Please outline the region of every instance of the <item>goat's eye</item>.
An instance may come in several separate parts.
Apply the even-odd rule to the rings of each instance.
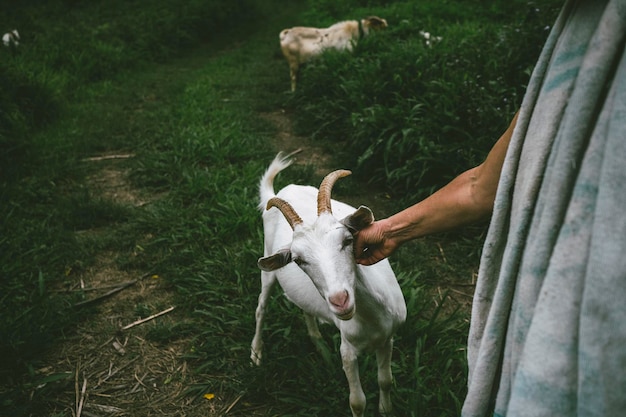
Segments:
[[[298,266],[302,266],[307,264],[308,263],[304,260],[300,258],[296,258],[293,260]]]
[[[342,244],[342,248],[345,248],[351,245],[352,245],[353,241],[354,240],[352,236],[345,238]]]

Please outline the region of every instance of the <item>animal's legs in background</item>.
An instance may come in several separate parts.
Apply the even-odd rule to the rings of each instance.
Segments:
[[[297,77],[299,70],[298,65],[299,64],[290,62],[289,64],[290,68],[291,89],[292,92],[295,92],[296,89]]]

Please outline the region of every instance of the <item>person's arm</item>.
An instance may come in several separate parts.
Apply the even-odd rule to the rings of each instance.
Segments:
[[[495,144],[482,164],[462,173],[448,184],[424,200],[389,217],[375,222],[357,233],[354,247],[357,263],[364,265],[371,265],[389,256],[401,245],[407,241],[427,235],[452,229],[488,217],[492,211],[501,170],[511,136],[517,120],[517,113],[508,128]]]

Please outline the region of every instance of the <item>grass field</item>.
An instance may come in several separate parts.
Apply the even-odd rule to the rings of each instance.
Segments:
[[[347,387],[338,352],[339,336],[329,325],[322,328],[328,351],[317,352],[308,338],[300,312],[276,292],[269,307],[265,338],[265,364],[257,368],[250,365],[249,348],[254,329],[254,310],[260,286],[256,259],[263,254],[261,222],[257,208],[257,180],[278,150],[304,149],[296,164],[277,178],[278,187],[293,182],[317,185],[324,169],[353,168],[356,175],[337,184],[336,197],[357,204],[370,205],[379,218],[403,207],[407,201],[397,167],[365,164],[379,148],[368,144],[370,154],[352,161],[340,150],[356,146],[356,139],[380,143],[380,136],[365,138],[363,125],[353,126],[356,135],[344,141],[328,135],[328,126],[343,138],[351,116],[320,129],[317,110],[342,90],[352,100],[363,86],[340,73],[345,84],[332,91],[333,81],[320,81],[326,61],[306,69],[301,92],[289,94],[288,69],[276,45],[279,30],[303,22],[322,25],[339,18],[354,17],[333,2],[289,5],[262,3],[248,9],[245,32],[227,26],[228,17],[241,12],[215,1],[217,38],[199,19],[202,2],[163,2],[137,16],[132,2],[117,2],[118,9],[106,7],[106,2],[57,1],[48,3],[26,2],[17,11],[0,15],[0,24],[21,18],[23,52],[15,57],[4,56],[0,69],[3,110],[0,115],[2,227],[0,235],[1,310],[0,332],[0,415],[24,416],[121,415],[163,415],[304,416],[349,415]],[[406,244],[391,260],[407,301],[409,318],[396,337],[393,361],[395,382],[392,399],[398,416],[458,416],[466,381],[465,343],[472,292],[486,224]],[[458,15],[444,31],[448,37],[472,24],[472,15],[461,20],[462,6],[456,2],[416,6],[406,3],[377,2],[369,9],[354,7],[353,15],[385,14],[405,47],[420,26]],[[368,399],[367,415],[376,415],[377,393],[374,356],[360,360],[363,383]],[[63,39],[62,24],[81,22],[83,16],[93,30],[83,39],[71,29]],[[516,6],[525,15],[528,4],[495,2],[489,13],[504,16]],[[391,44],[393,37],[382,38],[364,46],[364,60]],[[364,123],[374,130],[388,114],[380,114],[382,100]],[[504,127],[511,108],[498,115],[489,101],[488,116]],[[413,113],[402,122],[437,126],[434,120]],[[415,28],[409,30],[397,16],[414,9]],[[168,312],[148,322],[120,329],[163,311]],[[337,119],[353,103],[337,102]],[[426,194],[434,182],[426,181],[414,195]],[[173,44],[167,43],[173,27],[181,31]],[[549,14],[535,24],[553,20],[554,6],[550,3]],[[445,90],[460,89],[448,78]],[[404,178],[407,189],[421,184]],[[176,13],[162,13],[176,3]],[[368,180],[366,171],[382,174]],[[316,81],[329,88],[315,90]],[[132,35],[133,23],[142,30]],[[397,93],[393,102],[403,107]]]

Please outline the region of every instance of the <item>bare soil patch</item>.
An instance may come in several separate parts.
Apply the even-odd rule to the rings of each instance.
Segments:
[[[96,306],[97,311],[79,325],[74,335],[61,344],[44,359],[46,366],[37,371],[42,377],[63,374],[67,375],[64,388],[54,401],[58,415],[87,416],[163,416],[218,415],[227,407],[217,398],[209,400],[190,397],[185,392],[197,382],[184,357],[189,345],[189,340],[179,339],[164,344],[150,341],[149,332],[157,325],[164,325],[180,319],[176,313],[172,292],[165,285],[163,277],[152,271],[127,271],[117,268],[116,259],[120,256],[135,256],[108,251],[98,254],[95,264],[75,276],[71,288],[61,289],[68,291],[82,291],[86,299],[73,307]],[[93,174],[88,177],[88,186],[93,195],[120,204],[138,207],[155,200],[160,196],[142,194],[127,181],[128,169],[123,158],[101,155],[84,162],[98,165]],[[82,231],[79,238],[112,231],[99,229]],[[138,322],[155,314],[159,316],[144,322]]]
[[[328,152],[320,145],[316,143],[310,138],[296,135],[292,121],[284,110],[276,110],[278,111],[262,113],[261,117],[272,123],[277,128],[277,133],[273,141],[275,149],[287,153],[293,152],[298,149],[302,149],[302,153],[294,159],[294,164],[305,165],[310,165],[314,167],[316,174],[323,176],[331,169],[333,161]]]

